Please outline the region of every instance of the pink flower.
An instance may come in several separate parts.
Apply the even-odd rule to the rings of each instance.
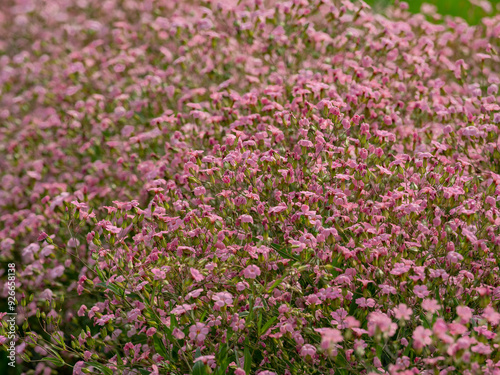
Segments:
[[[149,337],[153,336],[156,332],[157,331],[156,328],[152,327],[150,328],[146,331],[146,335]]]
[[[107,324],[115,318],[116,317],[112,314],[106,314],[108,315],[103,315],[101,318],[97,319],[96,323],[102,326],[106,325]]]
[[[431,293],[427,290],[427,286],[423,285],[416,285],[413,290],[416,296],[420,298],[424,298],[426,297]]]
[[[367,55],[364,55],[362,59],[362,66],[365,68],[367,68],[371,66],[373,61],[371,57]]]
[[[77,315],[81,317],[85,315],[85,312],[89,309],[84,305],[82,305],[79,309]]]
[[[355,318],[351,316],[347,316],[344,321],[346,324],[347,328],[353,328],[360,327],[360,322]]]
[[[345,117],[342,121],[343,128],[346,130],[350,129],[351,125],[350,121],[346,118]]]
[[[319,329],[315,329],[315,331],[320,333],[322,337],[321,346],[322,349],[325,350],[331,349],[334,345],[343,341],[343,337],[341,331],[337,329],[327,328],[317,328]]]
[[[215,363],[215,356],[213,355],[204,355],[206,356],[201,356],[195,359],[194,361],[195,363],[199,361],[200,361],[204,364],[210,366]]]
[[[155,281],[156,280],[162,280],[166,278],[166,272],[160,269],[156,268],[155,268],[150,271],[153,273]]]
[[[85,369],[85,362],[83,361],[79,361],[74,365],[73,370],[73,375],[86,375],[82,370],[84,367]]]
[[[196,269],[192,268],[190,268],[190,272],[192,276],[195,281],[200,282],[204,280],[204,276]]]
[[[196,289],[187,294],[185,298],[186,300],[192,298],[198,298],[201,294],[203,291],[203,289],[201,288],[197,288],[199,289]]]
[[[239,282],[236,284],[236,288],[238,292],[242,292],[244,290],[249,287],[248,283],[244,282]]]
[[[357,299],[356,300],[356,304],[360,307],[362,308],[373,307],[375,306],[375,300],[371,298],[365,299],[367,298],[359,298]]]
[[[261,271],[259,267],[255,265],[251,265],[247,267],[246,267],[243,272],[244,277],[252,279],[254,279],[261,275]]]
[[[359,151],[359,155],[362,160],[366,160],[368,156],[368,150],[367,150],[363,148]]]
[[[148,375],[160,375],[158,366],[155,364],[153,364],[152,367],[153,371]]]
[[[241,222],[244,223],[252,223],[253,225],[253,218],[249,215],[241,215],[240,218]]]
[[[460,254],[456,252],[452,251],[448,253],[446,257],[450,262],[450,263],[454,264],[458,263],[464,259],[464,257]]]
[[[373,312],[368,315],[368,331],[370,336],[374,336],[378,330],[386,337],[390,337],[393,336],[397,328],[397,324],[393,323],[391,319],[385,314],[380,312]]]
[[[316,353],[316,349],[313,345],[307,344],[303,346],[300,351],[300,355],[303,357],[308,357],[306,356],[314,357]]]
[[[430,312],[432,314],[439,310],[441,308],[437,301],[434,299],[424,299],[421,305],[423,310]]]
[[[493,351],[489,345],[480,342],[476,345],[470,348],[472,352],[488,356],[488,355],[492,353]]]
[[[423,347],[432,343],[432,339],[431,338],[432,332],[430,329],[426,329],[422,326],[418,326],[414,331],[412,336],[414,340],[413,345],[415,349],[422,349]]]
[[[313,143],[311,141],[303,139],[298,142],[298,145],[304,147],[308,148],[313,147]]]
[[[411,308],[410,308],[405,304],[401,304],[393,310],[396,319],[403,320],[410,320],[413,312]]]
[[[456,311],[458,316],[461,318],[462,323],[464,323],[469,322],[472,317],[473,316],[472,311],[469,307],[465,306],[458,306]]]
[[[290,310],[288,306],[284,304],[282,304],[278,309],[279,313],[282,314],[283,314],[289,311]]]
[[[176,327],[176,328],[173,329],[172,334],[175,338],[179,339],[183,339],[185,336],[185,335],[180,329]]]
[[[177,306],[171,310],[171,313],[175,315],[179,315],[187,313],[187,312],[192,310],[192,306],[189,304],[183,304],[178,306]]]
[[[487,307],[486,307],[483,313],[483,317],[489,321],[493,326],[498,325],[500,322],[500,313],[496,312],[493,307],[489,306]]]
[[[189,330],[189,338],[194,341],[198,343],[202,343],[206,338],[209,332],[209,327],[208,329],[204,323],[198,322],[190,327]]]
[[[206,194],[206,189],[203,187],[196,187],[194,190],[194,195],[196,196],[200,196]]]
[[[401,275],[407,272],[412,268],[402,263],[396,263],[390,273],[397,276]]]
[[[233,297],[230,293],[226,292],[220,292],[215,294],[212,298],[215,302],[215,307],[216,305],[219,309],[227,305],[229,306],[232,305],[233,301]]]

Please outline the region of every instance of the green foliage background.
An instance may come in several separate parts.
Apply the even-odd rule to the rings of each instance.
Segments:
[[[480,23],[482,18],[486,16],[491,16],[500,13],[500,0],[489,0],[493,8],[493,12],[489,14],[479,7],[474,5],[468,0],[406,0],[412,13],[416,13],[420,12],[422,4],[426,3],[431,4],[436,6],[439,14],[444,15],[448,15],[460,17],[466,20],[470,24],[476,24]],[[387,6],[394,3],[394,0],[365,0],[375,11],[382,13]]]

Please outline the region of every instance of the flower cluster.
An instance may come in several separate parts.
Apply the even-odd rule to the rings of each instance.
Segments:
[[[451,17],[437,25],[407,11],[407,3],[396,3],[384,16],[374,13],[363,1],[311,0],[172,1],[66,0],[8,1],[0,24],[0,58],[0,218],[0,259],[18,264],[19,322],[18,358],[25,374],[50,374],[52,370],[109,375],[170,374],[289,374],[500,374],[500,117],[499,74],[500,16],[485,18],[476,27]],[[0,344],[7,345],[6,324],[0,330]],[[1,293],[7,296],[7,283],[2,280]]]

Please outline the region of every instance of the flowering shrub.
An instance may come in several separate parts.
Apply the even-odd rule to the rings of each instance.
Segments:
[[[0,20],[2,33],[11,36],[0,43],[1,119],[0,257],[18,265],[19,322],[18,360],[26,374],[74,373],[129,374],[500,374],[500,334],[499,225],[500,167],[498,83],[500,17],[488,18],[474,28],[455,18],[437,26],[407,12],[404,2],[387,11],[387,17],[372,13],[367,4],[324,0],[264,1],[188,1],[49,0],[14,2]],[[0,343],[7,345],[7,325],[2,326]]]

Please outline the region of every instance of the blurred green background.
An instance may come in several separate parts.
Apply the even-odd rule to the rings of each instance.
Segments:
[[[491,12],[487,12],[483,7],[473,4],[479,4],[484,2],[480,0],[432,0],[406,0],[412,13],[416,13],[420,12],[422,3],[432,4],[436,6],[438,14],[456,16],[463,18],[470,24],[478,24],[483,17],[500,13],[500,0],[489,0],[491,7]],[[372,6],[375,11],[382,13],[387,6],[395,2],[392,0],[365,0],[365,2]]]

